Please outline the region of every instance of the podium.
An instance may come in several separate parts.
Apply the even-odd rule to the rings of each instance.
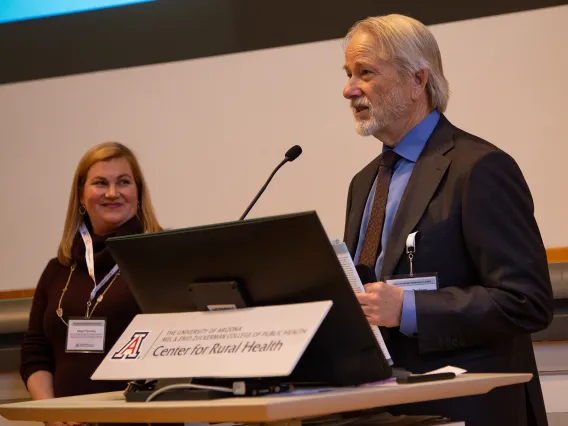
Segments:
[[[94,423],[177,423],[187,422],[269,424],[276,426],[300,426],[303,419],[332,414],[402,404],[486,393],[497,387],[524,383],[533,378],[531,374],[466,374],[451,380],[413,384],[398,384],[392,380],[376,384],[336,389],[320,393],[304,395],[284,394],[261,397],[239,397],[200,401],[156,401],[136,403],[127,403],[122,392],[105,393],[8,404],[0,406],[0,414],[8,420],[19,421],[72,421]]]
[[[106,393],[0,405],[0,415],[15,421],[66,421],[90,423],[257,423],[296,426],[323,416],[426,401],[483,394],[496,387],[527,383],[532,374],[463,374],[448,380],[401,384],[394,379],[392,368],[368,322],[332,245],[315,211],[296,214],[121,237],[109,238],[107,244],[143,313],[134,319],[107,355],[91,379],[96,380],[182,380],[177,384],[163,387],[155,392],[172,390],[172,386],[211,388],[224,391],[227,396],[214,399],[153,400],[149,402],[127,402],[126,392]],[[279,385],[291,385],[296,391],[248,397],[236,391],[234,386],[244,380],[276,380]],[[314,392],[311,388],[324,386],[323,392]],[[232,382],[233,387],[219,385],[224,381]],[[189,377],[203,383],[186,383]]]

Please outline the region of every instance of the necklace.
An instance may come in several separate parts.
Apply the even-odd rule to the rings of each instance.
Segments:
[[[118,271],[114,276],[112,280],[109,284],[105,289],[102,294],[98,296],[92,310],[90,309],[92,302],[91,297],[87,303],[87,307],[85,315],[85,319],[90,319],[96,308],[98,304],[102,302],[106,293],[110,288],[116,279],[120,274]],[[59,301],[57,311],[56,309],[56,314],[65,325],[68,326],[68,324],[63,318],[63,313],[62,302],[65,294],[68,289],[73,273],[76,268],[76,264],[72,264],[69,275],[65,286],[62,291]]]

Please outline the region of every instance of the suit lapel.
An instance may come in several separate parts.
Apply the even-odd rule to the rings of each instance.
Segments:
[[[353,258],[355,255],[364,211],[368,196],[377,175],[380,156],[370,163],[356,176],[352,191],[351,209],[348,220],[348,226],[346,234],[346,244]]]
[[[390,231],[381,273],[382,277],[392,275],[401,256],[405,250],[405,240],[420,220],[451,162],[444,154],[454,146],[453,139],[453,127],[442,115],[437,126],[425,147],[415,166],[403,195]]]

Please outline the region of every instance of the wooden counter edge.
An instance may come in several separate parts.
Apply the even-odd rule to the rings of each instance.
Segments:
[[[548,263],[559,263],[568,262],[568,247],[552,247],[554,248],[549,248],[546,250]]]
[[[45,406],[45,401],[31,402],[25,402],[0,406],[0,414],[10,420],[47,421],[108,422],[155,423],[184,422],[207,422],[212,423],[233,422],[242,423],[274,422],[363,409],[423,401],[486,393],[497,387],[518,384],[529,381],[533,375],[527,373],[521,374],[467,374],[459,378],[447,381],[431,382],[414,385],[398,385],[391,383],[373,388],[362,387],[332,394],[324,393],[299,397],[277,397],[273,400],[269,397],[261,399],[251,399],[250,404],[246,403],[223,407],[222,401],[208,405],[195,404],[191,407],[181,402],[156,402],[142,408],[140,403],[128,403],[113,397],[119,397],[119,393],[105,394],[114,398],[105,400],[104,394],[98,397],[92,395],[71,398],[68,405],[63,405],[61,400],[50,406]]]

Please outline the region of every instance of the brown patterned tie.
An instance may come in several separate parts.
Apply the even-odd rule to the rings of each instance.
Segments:
[[[390,182],[394,166],[400,157],[392,150],[387,150],[381,155],[378,171],[376,190],[372,206],[371,214],[365,236],[362,249],[358,263],[367,265],[374,269],[379,250],[385,215],[386,206]]]

